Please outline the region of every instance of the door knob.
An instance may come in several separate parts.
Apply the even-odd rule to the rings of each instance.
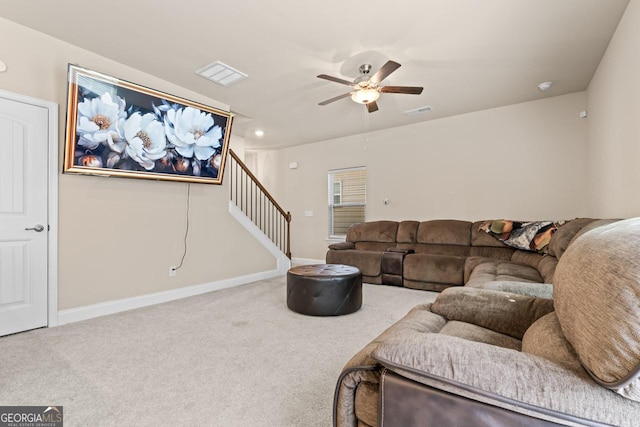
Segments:
[[[40,224],[38,224],[33,227],[27,228],[24,229],[27,230],[32,230],[38,232],[42,232],[44,230],[44,226]]]

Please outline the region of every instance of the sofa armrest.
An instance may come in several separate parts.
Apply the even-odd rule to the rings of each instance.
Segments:
[[[630,399],[626,399],[596,384],[580,366],[563,365],[534,355],[487,344],[470,341],[457,337],[434,333],[425,334],[416,332],[414,337],[389,340],[379,345],[372,355],[381,365],[403,376],[428,386],[518,412],[540,414],[553,420],[569,421],[579,425],[595,425],[593,421],[613,425],[632,425],[640,416],[640,407]]]
[[[533,417],[529,414],[520,414],[509,409],[501,408],[415,382],[384,367],[380,375],[379,426],[390,427],[458,426],[495,427],[558,427],[557,423],[552,423],[541,417]]]
[[[344,250],[355,249],[355,245],[353,242],[349,242],[345,241],[346,242],[340,242],[329,245],[328,248],[332,250]]]
[[[398,253],[406,255],[409,254],[413,253],[416,251],[414,249],[406,248],[402,248],[390,247],[386,249],[386,252],[394,253]]]
[[[358,423],[356,416],[356,392],[362,383],[376,387],[378,386],[381,368],[371,355],[378,346],[388,340],[393,340],[414,332],[426,333],[439,331],[447,321],[441,317],[430,312],[430,303],[416,305],[399,321],[393,324],[354,355],[346,364],[337,382],[334,397],[334,426],[343,426],[356,427]]]
[[[513,293],[484,289],[463,287],[445,289],[436,299],[431,308],[432,312],[444,317],[449,320],[454,320],[474,324],[521,340],[525,332],[537,319],[549,313],[554,311],[553,300],[532,297]]]
[[[465,258],[464,271],[464,275],[463,280],[465,284],[469,281],[470,276],[474,269],[479,265],[489,262],[493,263],[497,261],[492,258],[477,256],[473,256]]]

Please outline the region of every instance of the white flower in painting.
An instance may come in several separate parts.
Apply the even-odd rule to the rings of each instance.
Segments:
[[[198,109],[190,107],[185,107],[187,108],[176,110],[171,109],[167,111],[164,122],[165,132],[170,142],[175,145],[177,151],[181,156],[189,158],[194,156],[200,160],[205,160],[210,158],[221,145],[220,140],[222,137],[222,130],[220,126],[214,125],[214,121],[210,113],[205,113]]]
[[[113,151],[120,153],[124,150],[125,146],[124,137],[122,133],[124,123],[126,116],[124,99],[116,96],[115,102],[110,93],[104,93],[102,96],[90,99],[85,98],[83,102],[78,105],[78,116],[77,131],[80,137],[77,145],[90,149],[94,149],[102,143],[107,143]]]
[[[146,169],[150,170],[154,168],[156,160],[160,159],[166,155],[166,139],[163,124],[157,120],[154,114],[148,113],[143,116],[137,111],[129,117],[124,124],[124,135],[126,139],[126,154]]]

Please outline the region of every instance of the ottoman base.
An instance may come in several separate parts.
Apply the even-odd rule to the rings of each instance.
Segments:
[[[307,265],[291,268],[287,274],[287,306],[292,310],[302,314],[316,316],[334,316],[352,313],[360,309],[362,304],[362,276],[359,269],[355,267],[337,264],[322,264],[318,265]]]

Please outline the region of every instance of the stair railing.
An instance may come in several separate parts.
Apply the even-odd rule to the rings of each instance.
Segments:
[[[282,208],[231,148],[228,153],[232,156],[229,163],[230,189],[230,199],[287,257],[291,260],[290,243],[290,230],[291,214]]]

